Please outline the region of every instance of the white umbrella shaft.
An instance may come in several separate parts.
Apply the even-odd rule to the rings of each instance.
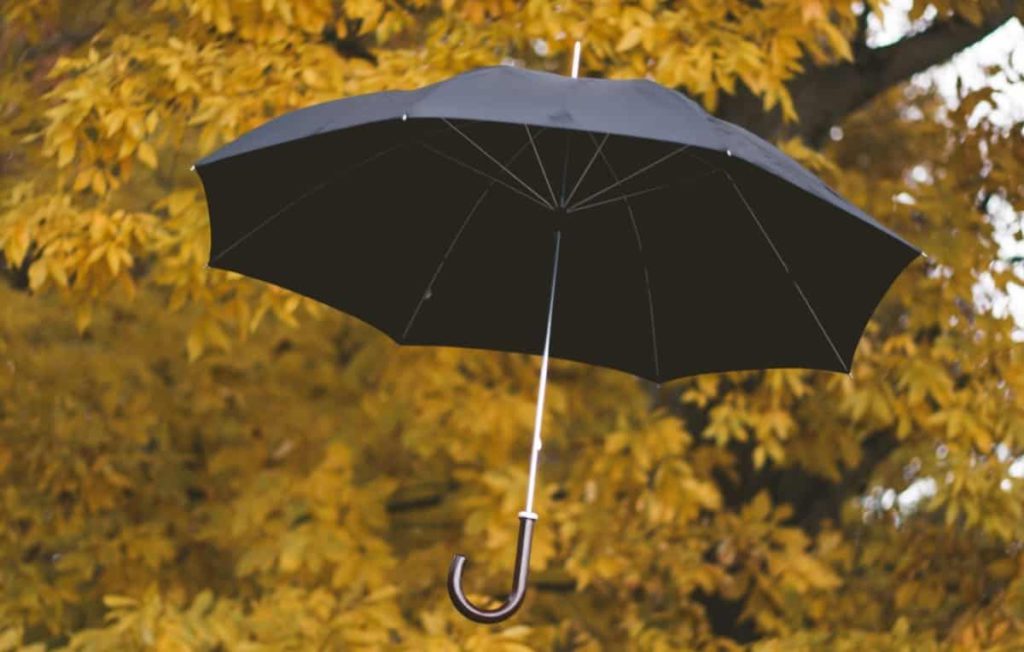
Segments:
[[[540,451],[542,447],[541,435],[546,388],[555,295],[558,271],[561,233],[556,231],[555,238],[555,250],[545,340],[540,375],[534,431],[529,470],[528,484],[525,510],[520,514],[536,519],[537,515],[533,510],[537,471]]]

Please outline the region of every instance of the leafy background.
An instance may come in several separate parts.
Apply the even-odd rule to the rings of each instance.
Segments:
[[[0,0],[0,526],[0,650],[617,650],[1024,650],[1024,487],[1013,464],[1024,454],[1024,354],[1014,322],[999,307],[1022,269],[1005,245],[1024,238],[1024,138],[1021,118],[989,119],[1005,94],[992,84],[957,85],[952,101],[932,84],[906,81],[1024,13],[1020,1],[969,0],[899,3],[826,0],[560,0]],[[478,602],[501,595],[509,582],[539,361],[519,355],[396,347],[368,326],[273,287],[205,267],[209,237],[200,186],[187,167],[199,156],[277,114],[339,96],[425,84],[477,66],[504,62],[564,73],[575,38],[584,39],[582,74],[609,77],[650,76],[778,143],[845,195],[929,253],[894,285],[868,327],[851,376],[789,370],[701,376],[657,387],[616,372],[560,362],[552,364],[532,587],[525,609],[506,625],[485,628],[462,620],[449,605],[443,582],[452,551],[475,550],[467,585]],[[872,40],[895,12],[916,23],[902,37],[883,45]],[[985,71],[1008,85],[1021,82],[1012,61]]]

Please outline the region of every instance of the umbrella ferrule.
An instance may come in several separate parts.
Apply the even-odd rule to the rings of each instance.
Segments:
[[[539,516],[537,513],[530,511],[520,511],[518,514],[519,518],[529,519],[534,521],[538,520]]]

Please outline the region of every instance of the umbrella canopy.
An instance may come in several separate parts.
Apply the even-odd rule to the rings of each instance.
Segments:
[[[482,68],[412,92],[387,92],[339,100],[290,113],[247,134],[197,163],[209,204],[212,231],[211,266],[240,272],[304,294],[369,322],[400,344],[443,345],[540,354],[556,229],[564,235],[550,356],[623,370],[657,382],[704,372],[782,367],[848,371],[863,327],[892,280],[920,252],[842,198],[793,160],[748,131],[712,117],[684,96],[650,81],[579,79],[509,67]]]
[[[478,69],[418,90],[380,93],[330,102],[290,113],[254,130],[197,163],[209,206],[211,229],[210,265],[274,283],[345,311],[377,327],[400,344],[457,346],[544,355],[525,509],[522,513],[513,592],[502,607],[488,612],[469,603],[460,586],[465,558],[457,554],[449,575],[449,591],[458,610],[478,623],[504,620],[519,607],[524,596],[534,521],[533,504],[548,356],[618,369],[658,382],[704,372],[785,367],[848,371],[865,324],[894,278],[921,252],[862,212],[790,158],[748,131],[712,117],[684,96],[652,82],[571,78],[509,67]]]

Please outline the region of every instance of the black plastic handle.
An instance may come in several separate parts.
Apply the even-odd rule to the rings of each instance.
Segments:
[[[512,591],[504,604],[493,610],[483,610],[470,603],[462,590],[462,577],[467,558],[459,553],[455,555],[450,566],[448,577],[448,591],[455,608],[467,618],[478,623],[491,624],[501,622],[512,616],[520,607],[525,597],[528,577],[533,532],[536,516],[520,515],[520,523]]]

